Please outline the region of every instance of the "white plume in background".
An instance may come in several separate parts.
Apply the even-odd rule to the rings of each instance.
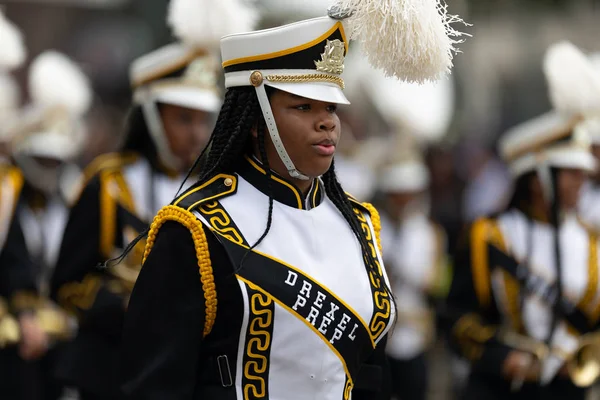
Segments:
[[[82,70],[71,60],[67,56],[55,51],[47,51],[36,57],[29,70],[29,84],[30,94],[34,102],[43,106],[62,106],[75,115],[84,115],[92,104],[92,92],[89,80]]]
[[[386,76],[394,76],[404,81],[422,83],[428,81],[437,81],[449,72],[453,65],[452,61],[454,53],[458,52],[454,45],[463,42],[459,38],[468,35],[454,29],[451,25],[455,23],[464,23],[459,17],[448,14],[444,0],[337,0],[334,5],[335,9],[350,10],[354,13],[347,20],[351,38],[360,42],[369,61],[375,68],[383,70]]]
[[[176,37],[187,44],[202,48],[207,47],[212,48],[218,46],[221,37],[234,33],[252,31],[258,19],[258,15],[254,9],[240,0],[172,0],[169,6],[167,21]]]
[[[7,19],[0,9],[0,68],[11,70],[10,69],[18,68],[25,60],[26,56],[26,50],[23,41],[22,33],[17,26]]]
[[[548,86],[550,100],[553,106],[557,111],[570,114],[583,114],[600,112],[600,73],[584,53],[570,42],[562,41],[549,47],[544,58],[543,67]]]
[[[6,73],[0,72],[0,122],[8,115],[16,112],[18,109],[21,97],[20,88],[12,77]]]

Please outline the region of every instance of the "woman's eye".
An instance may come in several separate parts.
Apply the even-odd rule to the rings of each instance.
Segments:
[[[294,107],[298,110],[307,111],[305,110],[310,110],[311,108],[309,104],[303,104],[301,105],[296,106]]]
[[[331,105],[327,107],[327,111],[331,113],[335,113],[336,112],[338,107],[334,104],[335,105]]]

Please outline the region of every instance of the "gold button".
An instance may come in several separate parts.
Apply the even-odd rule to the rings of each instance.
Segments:
[[[263,76],[261,72],[259,71],[255,71],[251,74],[250,78],[250,82],[252,85],[252,86],[256,87],[260,86],[263,82]]]
[[[226,178],[224,181],[225,186],[229,187],[233,185],[233,180],[230,178]]]

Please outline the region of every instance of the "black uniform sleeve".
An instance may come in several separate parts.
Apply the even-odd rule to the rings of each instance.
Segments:
[[[101,229],[101,205],[100,200],[101,186],[99,176],[92,179],[85,187],[78,201],[71,210],[65,231],[56,267],[51,281],[51,297],[63,307],[77,315],[81,326],[99,331],[111,336],[119,337],[121,331],[124,312],[125,297],[110,288],[107,274],[102,274],[96,266],[107,258],[100,251]]]
[[[359,373],[358,381],[363,381],[357,383],[357,388],[352,393],[352,399],[357,400],[390,400],[392,395],[391,372],[387,356],[385,350],[388,336],[386,335],[379,343],[373,353],[369,358]],[[370,386],[378,390],[368,389],[360,389],[361,385]]]
[[[37,288],[35,280],[35,265],[30,257],[22,230],[21,226],[15,213],[9,227],[4,247],[0,255],[0,296],[10,301],[13,307],[19,311],[24,308],[30,308],[26,303],[27,298],[37,296]]]
[[[121,379],[123,391],[128,399],[161,400],[192,399],[198,375],[198,363],[205,319],[205,302],[194,243],[189,230],[182,225],[170,220],[161,227],[151,252],[143,266],[131,297],[124,327],[121,356]]]
[[[471,362],[472,371],[480,373],[501,376],[504,361],[512,349],[498,340],[496,334],[500,319],[500,314],[492,298],[488,307],[481,306],[477,297],[473,276],[471,248],[467,246],[457,252],[453,278],[442,320],[443,325],[447,331],[451,348],[457,353]]]

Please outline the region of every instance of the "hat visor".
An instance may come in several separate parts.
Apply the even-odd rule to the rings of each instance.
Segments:
[[[63,134],[51,132],[33,134],[24,142],[16,144],[13,150],[14,154],[20,154],[33,157],[47,158],[65,162],[70,160],[77,156],[80,147],[78,141]]]
[[[597,162],[594,156],[590,152],[584,151],[572,151],[569,158],[566,154],[552,158],[550,158],[550,162],[554,167],[568,169],[577,169],[592,173],[596,171],[598,166]]]
[[[265,85],[302,97],[327,103],[342,104],[351,104],[345,96],[341,88],[336,84],[324,82],[314,83],[274,83],[266,81]]]
[[[221,100],[217,94],[209,90],[205,90],[191,87],[171,87],[167,88],[155,89],[153,92],[153,99],[157,102],[208,112],[213,113],[219,111],[221,104]]]
[[[597,170],[598,164],[594,156],[590,151],[582,149],[560,149],[538,154],[542,156],[543,162],[548,166],[561,169],[576,169],[591,173]],[[517,177],[534,170],[540,165],[539,159],[535,155],[530,153],[511,162],[510,167],[513,176]]]

